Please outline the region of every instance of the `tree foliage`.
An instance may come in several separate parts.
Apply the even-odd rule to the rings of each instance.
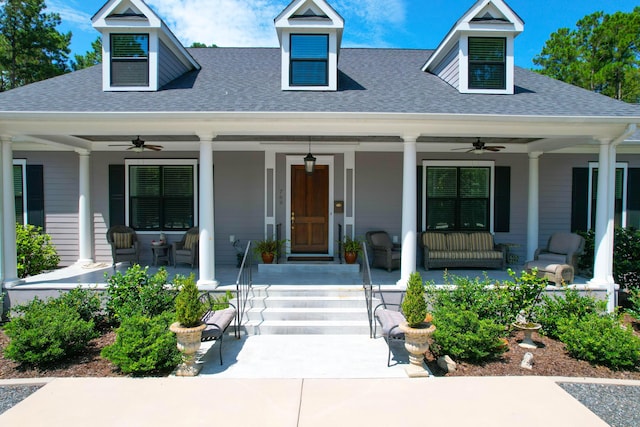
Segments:
[[[71,68],[75,71],[97,65],[102,62],[102,40],[99,35],[91,44],[92,50],[88,51],[83,55],[74,54],[74,59],[71,63]]]
[[[67,61],[70,51],[69,46],[71,38],[71,33],[62,34],[55,28],[62,22],[58,13],[43,13],[46,6],[44,0],[5,0],[0,3],[0,92],[59,75],[68,71]]]
[[[640,103],[640,5],[631,12],[616,12],[610,15],[603,12],[596,12],[579,20],[575,29],[561,28],[551,34],[540,54],[533,59],[534,64],[540,67],[536,72],[621,100],[632,103]]]

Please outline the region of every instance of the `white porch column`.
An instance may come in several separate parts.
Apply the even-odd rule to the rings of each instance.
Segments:
[[[4,236],[4,209],[0,208],[0,293],[2,293],[4,278],[4,262],[5,258],[4,251],[4,246],[3,242],[5,241]],[[0,200],[3,200],[4,188],[4,182],[3,175],[4,174],[0,173]],[[3,149],[5,137],[0,137],[0,165],[4,164],[3,163]],[[2,308],[0,306],[0,313],[2,312]]]
[[[594,267],[593,277],[590,281],[589,284],[607,287],[609,293],[608,310],[613,311],[615,304],[615,295],[611,261],[613,244],[613,225],[608,222],[613,222],[612,211],[609,207],[610,198],[609,194],[611,190],[609,186],[611,165],[610,158],[610,140],[601,140],[600,145],[598,171],[597,193],[595,227],[594,256]]]
[[[198,285],[210,285],[217,287],[218,283],[215,279],[215,256],[214,233],[214,197],[213,174],[213,135],[211,134],[200,135],[200,146],[199,201],[199,274]]]
[[[416,195],[417,189],[416,162],[416,136],[404,136],[403,174],[402,217],[402,238],[401,261],[401,275],[397,284],[401,286],[406,287],[410,274],[416,270],[416,258],[417,232],[416,228],[417,216],[417,199]]]
[[[92,251],[92,240],[93,231],[92,222],[90,180],[90,152],[83,150],[78,152],[79,156],[79,199],[78,203],[79,243],[79,256],[78,263],[93,262]]]
[[[535,252],[539,244],[539,159],[543,152],[531,152],[529,155],[529,172],[528,195],[527,235],[527,260],[533,260]]]
[[[5,288],[9,288],[21,282],[18,278],[17,269],[16,227],[15,206],[15,198],[13,184],[13,159],[11,141],[10,137],[1,137],[2,151],[2,170],[3,192],[2,190],[3,214],[4,219],[3,226],[3,264],[4,284]]]

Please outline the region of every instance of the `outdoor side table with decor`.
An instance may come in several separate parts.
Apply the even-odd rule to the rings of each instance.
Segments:
[[[153,257],[154,266],[157,266],[159,261],[166,262],[170,266],[170,250],[169,252],[170,245],[166,244],[160,244],[160,242],[152,242],[151,246]]]

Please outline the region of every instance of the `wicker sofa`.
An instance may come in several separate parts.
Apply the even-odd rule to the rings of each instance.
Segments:
[[[421,234],[420,243],[423,250],[424,270],[431,268],[451,268],[460,267],[505,269],[506,263],[507,247],[500,245],[495,245],[493,235],[488,232],[444,232],[426,231]]]

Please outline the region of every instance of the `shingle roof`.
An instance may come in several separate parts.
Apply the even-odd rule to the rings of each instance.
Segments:
[[[351,112],[549,116],[575,116],[586,117],[629,116],[640,117],[640,106],[628,104],[569,85],[521,68],[515,68],[516,95],[462,94],[435,76],[420,70],[432,51],[427,50],[385,49],[341,49],[339,64],[339,91],[332,92],[282,91],[280,85],[280,50],[276,48],[202,48],[188,50],[203,68],[185,75],[156,92],[103,92],[101,66],[96,66],[5,92],[0,94],[0,111],[47,112],[327,112]]]

